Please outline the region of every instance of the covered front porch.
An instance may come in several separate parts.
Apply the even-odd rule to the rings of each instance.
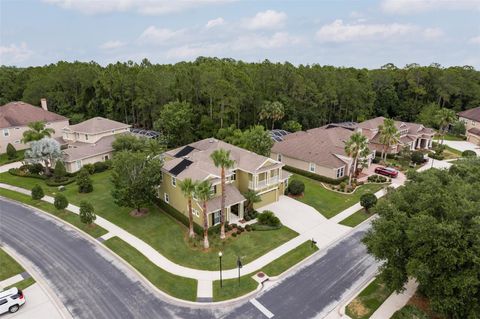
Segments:
[[[225,190],[225,218],[227,222],[233,223],[237,223],[244,218],[244,208],[246,199],[245,198],[236,187],[231,184],[227,184]],[[221,208],[221,195],[211,198],[207,203],[207,208],[209,212],[207,216],[208,222],[209,227],[211,227],[220,224]]]

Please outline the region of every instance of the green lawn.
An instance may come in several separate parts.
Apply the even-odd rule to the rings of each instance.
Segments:
[[[158,267],[150,261],[143,255],[134,248],[119,238],[118,237],[114,237],[104,242],[105,245],[111,249],[135,268],[159,289],[174,297],[186,300],[195,301],[197,294],[197,281],[193,279],[178,276],[170,273]]]
[[[13,287],[15,287],[20,290],[23,290],[35,283],[35,280],[31,277],[30,277],[23,280],[5,288],[4,290],[7,290]]]
[[[4,280],[11,277],[21,273],[25,271],[21,265],[19,264],[10,256],[2,249],[0,249],[0,281]]]
[[[17,151],[17,157],[14,159],[10,160],[7,155],[6,153],[0,154],[0,165],[2,165],[13,162],[18,161],[20,161],[24,159],[24,154],[25,150],[21,150]]]
[[[29,205],[35,207],[51,214],[75,226],[95,238],[97,238],[107,233],[107,231],[101,227],[97,225],[92,226],[88,226],[80,222],[79,216],[73,213],[67,211],[63,212],[57,210],[52,204],[39,200],[34,200],[29,196],[13,191],[1,188],[0,189],[0,195]]]
[[[347,305],[346,310],[346,314],[353,319],[368,319],[392,293],[392,291],[386,287],[386,286],[378,276],[374,281],[373,281],[354,299]]]
[[[324,216],[327,218],[331,218],[347,208],[359,202],[361,195],[369,192],[374,193],[386,186],[385,185],[375,184],[368,184],[361,186],[352,194],[343,194],[332,191],[325,188],[318,181],[296,174],[291,178],[301,180],[305,185],[304,196],[297,199],[298,200],[313,207],[317,210]]]
[[[241,276],[239,284],[238,278],[232,279],[223,280],[221,288],[219,279],[213,282],[213,301],[219,301],[231,299],[242,296],[256,289],[259,284],[252,277],[251,279],[252,274],[248,274],[250,275]]]
[[[444,139],[444,140],[453,141],[464,141],[465,139],[461,137],[449,134],[445,134]],[[434,140],[441,141],[441,136],[439,135],[435,135],[434,138]]]
[[[123,228],[148,243],[166,257],[178,264],[189,267],[207,270],[217,270],[218,252],[222,250],[225,269],[235,268],[237,256],[241,256],[244,263],[250,262],[298,235],[297,233],[285,226],[277,230],[244,232],[236,238],[229,238],[221,242],[216,235],[211,236],[211,248],[206,253],[201,247],[201,241],[188,241],[187,228],[176,220],[156,207],[151,207],[149,215],[139,218],[131,217],[129,213],[131,209],[117,206],[111,196],[110,171],[101,173],[92,175],[94,192],[86,194],[78,194],[76,184],[67,185],[64,194],[73,204],[78,204],[83,199],[90,201],[94,205],[96,213]],[[46,194],[52,195],[58,189],[46,186],[43,181],[31,178],[13,176],[7,172],[0,174],[0,178],[2,182],[30,189],[37,183],[42,185]]]
[[[307,241],[294,249],[288,252],[282,256],[262,268],[262,272],[266,273],[270,277],[279,275],[317,251],[318,251],[318,247],[316,245],[312,245],[310,241]]]
[[[373,213],[366,213],[364,209],[364,207],[340,222],[339,224],[351,227],[354,227],[358,225],[372,216],[373,216]]]

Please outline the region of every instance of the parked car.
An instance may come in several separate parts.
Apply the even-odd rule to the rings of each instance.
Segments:
[[[386,167],[378,167],[376,168],[375,169],[375,173],[393,178],[396,178],[398,175],[398,171],[392,168]]]
[[[21,306],[25,303],[25,298],[22,291],[14,287],[4,291],[0,292],[0,314],[8,312],[13,313],[17,312]]]

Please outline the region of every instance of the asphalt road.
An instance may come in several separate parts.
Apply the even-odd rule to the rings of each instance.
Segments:
[[[45,278],[74,318],[235,318],[268,318],[249,301],[235,309],[222,308],[217,310],[193,309],[172,305],[144,287],[128,269],[107,251],[98,247],[82,237],[74,230],[69,227],[33,210],[0,198],[0,240],[30,261]],[[331,248],[323,256],[317,255],[311,264],[295,272],[282,281],[270,286],[255,299],[277,318],[306,318],[319,317],[331,310],[352,287],[357,284],[368,274],[374,271],[377,266],[373,259],[368,255],[360,240],[369,225],[365,225]]]

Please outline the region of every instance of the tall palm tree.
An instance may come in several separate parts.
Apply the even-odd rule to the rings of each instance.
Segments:
[[[455,121],[456,121],[456,115],[454,111],[450,109],[444,108],[442,108],[437,111],[435,115],[435,119],[439,126],[441,135],[442,136],[441,143],[443,146],[445,133],[447,132],[449,124]]]
[[[192,238],[194,237],[193,221],[192,204],[192,199],[194,195],[196,186],[198,183],[193,181],[189,178],[186,178],[186,179],[180,182],[179,185],[182,192],[185,197],[187,197],[188,201],[189,221],[189,237]]]
[[[350,139],[345,142],[345,147],[344,149],[346,154],[353,159],[352,166],[350,170],[349,179],[349,186],[351,186],[352,177],[357,168],[359,158],[367,156],[370,152],[368,148],[368,141],[366,137],[359,132],[351,134]]]
[[[195,188],[195,196],[202,201],[202,211],[204,223],[203,227],[204,231],[204,248],[207,249],[209,248],[208,231],[208,223],[207,208],[207,204],[208,200],[212,198],[213,193],[211,187],[211,183],[207,180],[205,180],[197,184]]]
[[[51,134],[55,134],[55,130],[51,128],[46,128],[45,126],[45,122],[39,121],[37,122],[32,122],[28,124],[29,130],[25,131],[23,134],[22,143],[26,143],[34,141],[38,141],[42,139],[44,137],[51,137]]]
[[[398,142],[399,134],[398,130],[395,126],[395,124],[394,120],[390,119],[384,119],[384,121],[383,125],[380,125],[379,128],[380,137],[380,141],[383,145],[382,154],[381,153],[381,157],[385,162],[388,151],[388,150],[391,146],[396,144]]]
[[[223,149],[219,149],[212,152],[211,157],[213,161],[215,166],[221,168],[221,212],[220,221],[221,225],[220,238],[225,240],[225,201],[226,197],[225,188],[225,169],[228,169],[234,166],[234,161],[230,159],[230,151]]]

